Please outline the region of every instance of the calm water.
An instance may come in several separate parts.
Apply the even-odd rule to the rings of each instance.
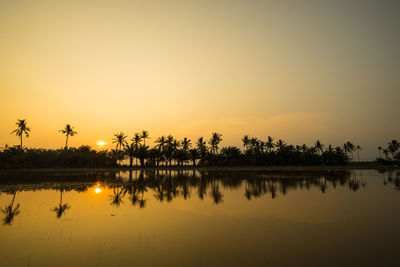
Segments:
[[[80,174],[47,173],[0,174],[0,203],[2,224],[0,228],[0,266],[284,266],[288,265],[361,266],[399,266],[400,222],[400,172],[379,173],[375,171],[300,173],[295,174],[252,172],[151,172],[90,173]]]

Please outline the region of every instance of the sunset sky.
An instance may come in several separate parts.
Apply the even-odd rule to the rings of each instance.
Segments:
[[[318,138],[324,144],[340,145],[349,140],[363,147],[362,159],[372,159],[378,155],[377,145],[384,145],[392,139],[400,139],[399,107],[400,89],[400,1],[237,1],[233,0],[195,1],[24,1],[2,0],[0,4],[0,146],[18,144],[18,138],[11,134],[17,119],[26,119],[32,131],[25,144],[30,147],[61,148],[66,140],[58,131],[69,122],[79,134],[70,139],[70,146],[88,144],[94,147],[99,140],[105,141],[110,148],[114,132],[124,131],[130,138],[144,128],[150,132],[150,144],[159,136],[171,134],[178,138],[189,137],[193,140],[201,136],[209,137],[212,131],[222,132],[223,144],[243,147],[240,140],[245,133],[265,140],[269,135],[293,144],[313,144]]]

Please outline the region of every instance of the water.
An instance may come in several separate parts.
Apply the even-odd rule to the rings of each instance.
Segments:
[[[134,172],[58,173],[7,173],[0,175],[0,220],[0,266],[285,266],[289,265],[304,266],[316,265],[333,266],[399,266],[398,246],[400,238],[400,172],[379,173],[375,171],[282,173],[246,172],[173,172]]]

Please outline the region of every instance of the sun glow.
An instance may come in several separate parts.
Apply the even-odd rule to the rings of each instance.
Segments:
[[[94,190],[95,193],[98,194],[102,192],[102,189],[98,187],[97,186]]]
[[[97,144],[98,146],[103,147],[106,143],[103,141],[98,141]]]

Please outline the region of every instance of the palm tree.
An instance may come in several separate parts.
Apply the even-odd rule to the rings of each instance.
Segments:
[[[398,141],[397,140],[393,140],[389,143],[388,144],[387,149],[392,155],[393,160],[395,160],[395,155],[400,146]]]
[[[116,143],[116,150],[119,151],[127,145],[127,141],[126,140],[127,136],[122,132],[115,134],[114,135],[113,142],[111,143]]]
[[[126,147],[125,151],[127,155],[128,155],[130,160],[130,164],[129,165],[131,169],[133,165],[133,158],[135,154],[135,148],[134,143],[129,144],[131,145],[126,145]]]
[[[182,144],[182,148],[184,152],[187,152],[188,150],[191,146],[191,140],[186,137],[185,136],[181,143]]]
[[[362,150],[362,147],[359,145],[357,145],[356,148],[358,156],[358,161],[360,161],[360,150]]]
[[[205,158],[207,153],[206,140],[205,142],[204,137],[199,137],[196,143],[198,150],[200,154],[201,164],[204,165]]]
[[[222,140],[222,135],[218,133],[214,132],[213,131],[212,136],[209,141],[209,143],[211,147],[211,153],[213,154],[218,153],[218,146],[219,144]]]
[[[136,153],[138,149],[141,141],[142,139],[141,135],[139,133],[135,133],[133,138],[132,139],[132,140],[135,150]],[[138,165],[138,161],[137,163],[138,158],[136,156],[136,166]]]
[[[385,157],[385,159],[388,159],[389,155],[389,151],[387,149],[383,149],[383,153]]]
[[[355,147],[354,144],[349,141],[347,141],[344,145],[343,147],[346,153],[350,154],[351,155],[351,159],[354,160],[353,153],[355,151]]]
[[[143,139],[144,145],[146,145],[145,140],[148,139],[149,139],[149,132],[145,130],[143,130],[141,134],[141,138]]]
[[[62,189],[60,189],[60,201],[58,206],[54,207],[52,211],[56,213],[57,218],[61,218],[65,211],[71,207],[67,205],[69,204],[62,204],[62,194],[64,190]]]
[[[168,160],[170,167],[172,164],[172,159],[175,153],[176,153],[176,149],[178,145],[178,143],[174,138],[172,135],[168,135],[165,141],[165,154],[166,160]]]
[[[269,152],[271,152],[274,147],[273,138],[270,136],[268,136],[266,144],[266,146]]]
[[[279,148],[280,151],[283,151],[285,149],[286,145],[286,144],[283,140],[279,139],[281,140],[278,140],[276,144],[274,145]]]
[[[18,119],[16,123],[17,127],[18,128],[11,132],[11,134],[15,133],[15,135],[20,137],[20,147],[22,150],[23,140],[23,134],[24,136],[24,133],[27,138],[29,137],[30,127],[27,126],[27,121],[24,119]]]
[[[191,146],[191,140],[186,137],[184,137],[184,138],[181,142],[183,158],[184,163],[186,166],[186,163],[189,158],[188,151]]]
[[[132,137],[132,141],[135,147],[138,147],[142,139],[141,135],[139,133],[135,133],[133,139]]]
[[[316,150],[320,152],[320,153],[322,156],[324,145],[318,140],[316,141],[314,146]]]
[[[382,147],[380,146],[378,146],[378,149],[380,153],[380,158],[382,158]]]
[[[163,150],[166,143],[166,140],[165,136],[160,136],[162,137],[157,138],[155,142],[157,145],[158,143],[157,147],[158,149]]]
[[[65,149],[68,149],[68,140],[69,136],[73,136],[77,134],[76,130],[75,132],[74,130],[74,126],[73,128],[70,124],[66,124],[65,128],[59,131],[60,132],[66,135],[66,140]]]
[[[306,152],[308,148],[306,144],[303,144],[301,147],[302,152],[305,153]]]
[[[199,157],[198,149],[194,148],[189,150],[191,157],[192,163],[193,161],[193,166],[196,166],[196,161]]]
[[[250,139],[248,135],[246,135],[242,138],[243,146],[245,149],[246,150],[248,150],[248,146],[250,145]]]

